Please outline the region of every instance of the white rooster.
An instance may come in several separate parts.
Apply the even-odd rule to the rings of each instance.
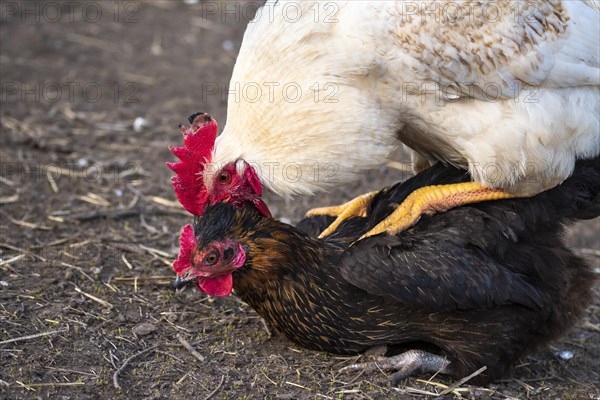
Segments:
[[[382,165],[401,143],[410,148],[417,171],[439,161],[470,170],[474,183],[452,188],[436,188],[416,194],[373,233],[398,230],[414,222],[420,212],[445,209],[468,202],[516,196],[529,196],[558,185],[571,174],[576,159],[594,157],[600,153],[600,2],[591,0],[496,1],[282,1],[269,1],[248,25],[231,80],[227,123],[212,152],[212,166],[204,171],[203,180],[209,199],[231,198],[245,181],[239,177],[248,176],[280,195],[311,194],[351,181],[366,170]],[[359,215],[372,196],[365,195],[340,207],[316,210],[312,213]]]

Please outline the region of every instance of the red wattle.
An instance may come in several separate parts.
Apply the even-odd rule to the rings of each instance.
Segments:
[[[220,297],[231,295],[233,282],[232,274],[227,274],[218,277],[210,278],[198,278],[197,287],[205,293],[211,296],[215,296]]]
[[[266,203],[260,198],[256,198],[253,202],[254,205],[262,215],[268,218],[269,218],[273,217]]]

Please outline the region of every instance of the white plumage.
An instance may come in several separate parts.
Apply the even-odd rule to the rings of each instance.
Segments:
[[[600,7],[598,1],[548,0],[508,2],[464,1],[380,1],[268,2],[247,28],[229,87],[238,93],[229,97],[227,123],[216,143],[212,161],[220,165],[243,159],[254,166],[264,186],[282,195],[311,194],[352,180],[365,170],[382,165],[401,142],[413,150],[413,160],[419,169],[439,160],[471,170],[474,180],[521,194],[531,194],[556,186],[571,174],[576,159],[596,156],[600,151]],[[209,188],[215,177],[207,171],[204,182]]]

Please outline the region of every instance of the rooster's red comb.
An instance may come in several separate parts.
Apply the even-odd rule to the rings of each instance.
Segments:
[[[168,167],[176,174],[171,181],[178,200],[186,210],[194,215],[202,215],[209,197],[203,182],[203,174],[206,163],[210,162],[218,128],[216,120],[206,113],[196,113],[189,117],[190,127],[185,127],[180,124],[179,129],[183,133],[184,147],[169,147],[172,153],[182,161],[175,163],[167,163]]]

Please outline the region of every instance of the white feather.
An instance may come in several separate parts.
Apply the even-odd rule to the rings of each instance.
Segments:
[[[229,97],[227,123],[216,144],[213,161],[220,165],[244,159],[256,168],[263,185],[281,195],[312,194],[353,180],[364,171],[382,165],[401,141],[419,154],[418,160],[442,161],[470,169],[475,180],[524,193],[534,193],[555,186],[571,174],[575,159],[596,156],[600,151],[600,36],[598,3],[590,1],[556,0],[493,3],[499,10],[497,17],[484,14],[492,2],[452,2],[447,0],[432,2],[392,1],[329,1],[315,2],[269,1],[255,22],[249,24],[229,86],[240,93]],[[262,88],[262,95],[250,97],[243,90]],[[458,5],[466,13],[450,14],[449,9]],[[207,172],[205,183],[214,178]]]

